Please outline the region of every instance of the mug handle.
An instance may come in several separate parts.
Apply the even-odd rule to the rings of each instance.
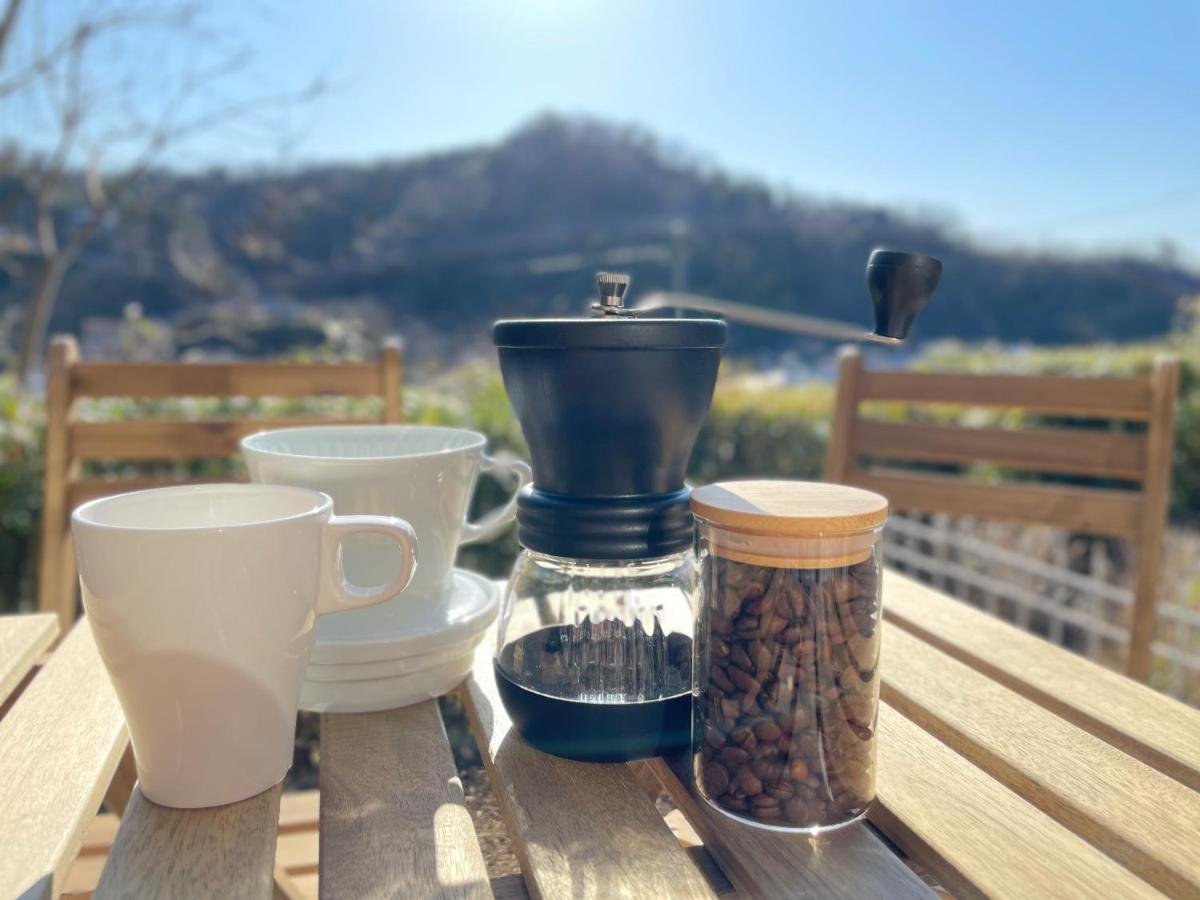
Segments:
[[[317,608],[318,615],[376,604],[392,598],[404,590],[410,582],[416,567],[416,536],[408,522],[395,517],[368,515],[337,516],[333,514],[324,527],[322,538],[322,586]],[[367,588],[355,585],[348,581],[344,572],[342,548],[343,541],[352,534],[382,534],[392,539],[401,550],[402,562],[400,573],[388,584]]]
[[[515,518],[518,496],[523,488],[532,482],[532,471],[528,463],[514,457],[505,457],[495,458],[483,456],[480,474],[491,474],[495,477],[502,478],[513,475],[517,476],[518,484],[512,496],[505,505],[488,513],[476,522],[464,522],[460,543],[464,544],[492,540],[504,532]]]

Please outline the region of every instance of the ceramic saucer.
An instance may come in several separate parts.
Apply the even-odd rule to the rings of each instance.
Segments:
[[[496,618],[501,592],[495,583],[478,574],[457,568],[453,571],[451,587],[435,602],[423,602],[402,593],[393,599],[377,605],[323,616],[317,620],[315,641],[310,656],[310,665],[335,666],[391,661],[433,653],[464,642],[483,633]]]
[[[306,681],[318,682],[351,681],[370,679],[391,678],[430,670],[459,659],[467,654],[473,654],[478,644],[489,634],[486,628],[466,639],[432,652],[380,661],[331,665],[309,664],[304,675]]]
[[[461,683],[471,670],[475,655],[473,649],[461,657],[428,670],[387,678],[322,682],[305,680],[301,688],[299,708],[307,711],[327,713],[350,713],[371,712],[408,706],[445,694]]]

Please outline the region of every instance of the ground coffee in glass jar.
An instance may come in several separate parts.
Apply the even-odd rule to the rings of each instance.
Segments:
[[[860,819],[875,796],[875,739],[879,686],[881,530],[887,515],[887,500],[877,494],[849,487],[804,482],[754,481],[713,484],[692,492],[701,580],[693,673],[695,780],[702,797],[727,814],[762,827],[816,833]]]

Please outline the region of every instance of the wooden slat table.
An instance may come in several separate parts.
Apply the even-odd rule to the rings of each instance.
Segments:
[[[327,898],[474,897],[930,897],[940,893],[968,897],[1200,897],[1200,713],[891,572],[884,586],[885,627],[877,800],[866,823],[817,841],[741,827],[713,811],[692,793],[685,759],[662,759],[626,765],[575,764],[533,751],[513,731],[495,690],[489,646],[482,646],[474,674],[459,688],[524,878],[489,878],[436,702],[381,713],[322,717],[319,894]],[[39,671],[35,663],[57,634],[54,616],[0,618],[0,877],[0,897],[55,897],[127,744],[122,718],[85,621],[78,624]],[[157,807],[133,791],[94,897],[294,897],[303,894],[275,863],[281,792],[276,788],[246,801],[212,810],[178,811]],[[673,831],[654,804],[660,786],[674,802]]]

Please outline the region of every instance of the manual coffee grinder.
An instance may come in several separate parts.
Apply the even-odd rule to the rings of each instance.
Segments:
[[[597,280],[599,299],[591,318],[499,321],[493,330],[505,386],[529,447],[535,482],[519,495],[517,517],[522,547],[501,606],[496,671],[501,698],[520,733],[535,747],[562,756],[597,761],[637,760],[688,746],[690,740],[691,666],[695,577],[692,553],[693,525],[685,474],[692,448],[710,404],[727,330],[724,321],[707,318],[643,318],[623,306],[628,276],[601,274]]]
[[[685,474],[694,443],[710,404],[728,327],[716,318],[657,318],[624,304],[629,276],[600,273],[591,318],[497,321],[493,334],[508,395],[529,447],[534,480],[518,497],[518,536],[522,547],[501,605],[495,665],[499,694],[519,733],[534,747],[556,755],[591,761],[619,761],[658,756],[691,746],[692,643],[697,576],[693,554],[693,523]],[[927,257],[877,252],[868,265],[868,283],[876,310],[876,333],[795,315],[792,330],[838,338],[898,342],[935,287],[941,264]],[[656,295],[647,298],[648,305],[698,308],[736,319],[779,312],[688,295]]]

